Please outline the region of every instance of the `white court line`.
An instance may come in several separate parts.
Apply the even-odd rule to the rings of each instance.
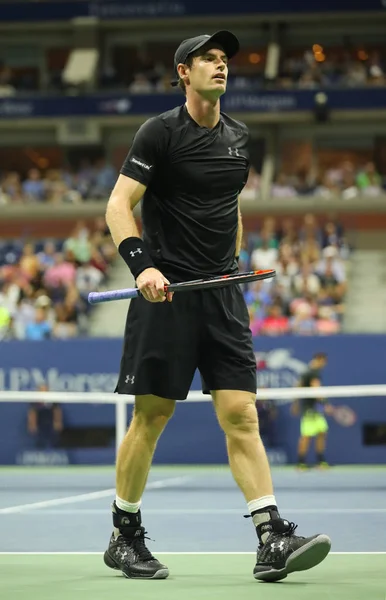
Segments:
[[[19,513],[36,509],[75,503],[99,499],[111,496],[115,496],[116,492],[115,488],[109,489],[77,495],[37,502],[3,508],[0,508],[0,514],[6,514]],[[173,478],[165,479],[148,483],[146,487],[147,490],[167,488],[174,485],[179,485],[193,478],[189,476],[182,476]]]
[[[41,552],[0,552],[0,556],[8,556],[12,555],[19,556],[73,556],[81,555],[88,556],[101,556],[105,553],[101,552],[75,551],[73,552],[49,552],[43,551]],[[256,552],[157,552],[157,555],[172,556],[185,555],[196,555],[200,556],[213,555],[215,556],[220,555],[256,555]],[[330,552],[329,555],[341,555],[345,556],[356,555],[386,555],[386,551],[381,551],[377,552]]]
[[[156,514],[157,515],[216,515],[242,514],[247,510],[232,508],[233,509],[199,508],[170,508],[166,509],[160,508],[148,508],[144,507],[142,512],[146,515]],[[342,510],[346,514],[386,514],[386,508],[352,508],[348,509],[344,508],[297,508],[281,507],[281,513],[314,514],[342,514]],[[78,508],[68,509],[50,509],[42,511],[35,507],[32,509],[36,514],[53,515],[77,515],[81,514],[94,515],[106,515],[106,509],[91,509],[87,508],[83,509]],[[26,509],[22,512],[29,514],[30,510]],[[0,516],[3,510],[9,509],[0,509]]]

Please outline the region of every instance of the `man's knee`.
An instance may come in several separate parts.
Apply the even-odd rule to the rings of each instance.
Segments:
[[[255,403],[255,395],[244,392],[226,392],[216,392],[214,396],[215,407],[219,423],[224,432],[229,435],[244,432],[259,432],[257,411]]]
[[[150,433],[157,434],[161,433],[172,416],[175,408],[175,401],[155,396],[136,396],[133,414],[133,421],[136,426],[143,428]]]

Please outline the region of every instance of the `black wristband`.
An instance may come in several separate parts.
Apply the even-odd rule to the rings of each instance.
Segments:
[[[130,237],[125,239],[119,244],[118,251],[130,269],[135,279],[147,268],[154,268],[154,264],[148,252],[142,239],[135,237]]]

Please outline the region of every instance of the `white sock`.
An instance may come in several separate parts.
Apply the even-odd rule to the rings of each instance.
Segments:
[[[265,507],[272,506],[277,506],[275,496],[271,495],[268,495],[248,502],[248,509],[252,516],[252,519],[255,526],[256,527],[262,523],[269,521],[271,518],[270,512],[260,512],[252,515],[253,512],[257,511],[262,511]],[[269,536],[269,531],[261,536],[262,542],[265,543]]]
[[[135,503],[131,503],[122,499],[117,496],[115,501],[116,505],[119,509],[129,513],[135,513],[139,511],[141,504],[141,500]]]

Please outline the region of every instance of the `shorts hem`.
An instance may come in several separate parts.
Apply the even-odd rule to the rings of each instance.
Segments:
[[[144,395],[151,395],[175,401],[181,401],[186,400],[188,394],[177,394],[174,392],[165,394],[162,390],[149,389],[147,388],[133,390],[129,390],[122,388],[117,387],[115,390],[115,393],[123,395],[137,396]]]

